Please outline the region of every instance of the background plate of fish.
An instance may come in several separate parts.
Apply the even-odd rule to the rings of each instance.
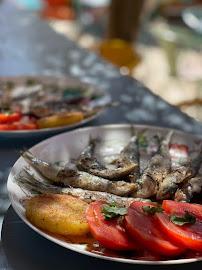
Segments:
[[[164,199],[201,204],[202,184],[201,176],[202,170],[202,138],[175,130],[151,126],[131,125],[106,125],[94,127],[81,128],[54,136],[39,143],[23,153],[14,165],[9,175],[7,185],[9,197],[13,208],[23,221],[28,224],[31,228],[46,238],[68,249],[90,256],[131,264],[171,264],[188,263],[202,260],[201,256],[175,258],[158,261],[152,261],[138,260],[114,254],[102,254],[90,251],[86,245],[70,242],[66,239],[56,237],[32,225],[25,216],[24,204],[29,197],[37,193],[49,193],[66,194],[83,200],[89,203],[93,201],[100,200],[127,206],[134,200],[146,201],[158,204]]]
[[[0,135],[13,136],[33,135],[50,133],[54,134],[74,128],[87,122],[99,116],[107,107],[112,106],[110,95],[105,91],[97,86],[92,84],[83,82],[76,78],[49,76],[16,76],[12,77],[4,77],[0,78]],[[15,112],[20,113],[20,119],[13,120],[10,116]],[[3,118],[3,114],[9,115],[7,121]]]

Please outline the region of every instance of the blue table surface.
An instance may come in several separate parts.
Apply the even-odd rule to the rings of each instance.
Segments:
[[[96,119],[82,126],[94,126],[106,124],[117,124],[121,123],[150,125],[171,128],[199,135],[199,137],[202,133],[202,124],[190,117],[152,93],[149,89],[133,78],[121,75],[118,69],[100,58],[95,53],[89,52],[79,47],[73,42],[54,32],[47,23],[43,21],[34,13],[17,9],[11,0],[0,0],[0,76],[25,75],[44,75],[69,76],[77,78],[83,81],[93,83],[98,85],[110,93],[113,101],[117,101],[121,104],[117,107],[108,108],[103,114]],[[65,269],[69,267],[76,269],[82,268],[85,269],[95,263],[97,268],[110,267],[116,267],[116,269],[125,269],[126,266],[104,261],[86,257],[60,247],[35,233],[16,215],[12,207],[8,198],[6,187],[7,178],[11,168],[19,156],[19,149],[28,148],[46,138],[56,133],[48,133],[50,134],[17,138],[0,134],[0,225],[3,223],[2,238],[0,245],[0,269],[56,269]],[[138,269],[156,269],[156,267],[150,267],[138,266]],[[178,265],[178,269],[192,267],[187,265],[183,266]],[[128,269],[134,269],[134,265],[127,265]],[[202,263],[198,263],[194,266],[199,269]],[[166,269],[169,267],[164,267],[161,269]],[[2,247],[3,242],[4,252]]]

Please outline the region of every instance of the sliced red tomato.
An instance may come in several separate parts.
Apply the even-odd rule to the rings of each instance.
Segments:
[[[17,129],[16,126],[11,123],[12,124],[0,124],[0,130],[16,130]]]
[[[197,218],[195,223],[187,223],[181,226],[175,224],[170,220],[169,215],[170,214],[164,213],[156,213],[155,215],[155,219],[161,229],[171,240],[185,248],[187,248],[198,251],[202,251],[202,221],[198,219]]]
[[[36,124],[31,122],[23,122],[25,123],[18,121],[20,122],[16,122],[10,123],[0,124],[0,130],[31,130],[36,129],[38,128]]]
[[[186,210],[191,214],[195,216],[199,219],[202,220],[202,205],[196,204],[187,203],[183,202],[178,202],[170,200],[164,200],[162,204],[162,207],[166,213],[178,215],[180,215],[184,216],[184,214]]]
[[[171,158],[187,158],[189,155],[188,150],[188,146],[187,146],[183,144],[179,145],[180,144],[171,144],[169,150]]]
[[[6,112],[2,111],[4,112],[0,112],[0,124],[8,123],[12,123],[18,121],[19,121],[22,116],[21,112],[8,112],[4,111]]]
[[[133,250],[140,249],[140,246],[136,243],[135,239],[133,242],[128,236],[122,224],[119,220],[115,219],[108,221],[105,220],[105,218],[101,212],[102,208],[103,208],[103,204],[107,204],[108,203],[102,201],[98,202],[99,201],[91,203],[90,204],[87,209],[86,214],[87,221],[89,225],[91,233],[100,244],[109,249],[116,250]]]
[[[131,235],[135,239],[142,244],[145,248],[157,253],[158,254],[168,256],[177,256],[185,251],[185,249],[180,247],[180,245],[175,244],[168,239],[158,225],[154,217],[150,214],[146,213],[142,210],[142,206],[150,205],[142,202],[135,201],[129,206],[128,210],[128,214],[125,216],[124,223],[126,229]],[[152,205],[149,206],[152,207]]]

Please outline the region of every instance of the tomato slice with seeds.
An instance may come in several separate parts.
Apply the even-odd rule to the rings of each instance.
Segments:
[[[162,231],[173,241],[179,245],[183,246],[181,247],[187,248],[198,251],[202,251],[202,221],[198,219],[193,223],[187,223],[181,226],[175,224],[170,220],[169,215],[170,214],[164,213],[156,213],[154,217]]]
[[[202,205],[190,203],[180,202],[178,202],[170,200],[164,200],[162,204],[162,207],[166,213],[178,215],[182,215],[183,216],[186,210],[191,214],[195,216],[199,219],[202,220]]]
[[[153,207],[153,205],[141,202],[135,201],[129,206],[128,210],[128,214],[125,216],[124,223],[126,230],[130,233],[131,237],[141,243],[145,248],[157,253],[158,254],[168,256],[173,256],[171,257],[177,256],[181,254],[185,251],[185,248],[181,248],[179,244],[176,244],[168,238],[165,235],[158,225],[154,217],[150,214],[143,211],[142,206],[148,206]]]
[[[116,250],[133,250],[140,249],[140,245],[137,244],[135,240],[133,242],[131,239],[127,234],[123,226],[122,227],[122,222],[119,222],[120,220],[115,219],[108,221],[105,220],[105,218],[101,212],[102,208],[103,208],[103,204],[107,204],[106,202],[100,201],[95,201],[97,202],[90,203],[87,209],[86,214],[86,218],[90,228],[91,233],[100,244],[109,249]]]

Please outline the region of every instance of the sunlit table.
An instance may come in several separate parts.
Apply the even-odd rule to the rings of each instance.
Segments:
[[[129,123],[159,126],[172,128],[200,135],[202,134],[202,124],[191,118],[173,106],[167,103],[157,96],[133,78],[121,75],[118,69],[101,59],[95,54],[80,48],[73,42],[56,33],[50,28],[48,24],[39,19],[36,14],[16,9],[11,1],[0,1],[0,76],[11,75],[55,75],[72,76],[91,83],[97,84],[111,94],[113,101],[117,101],[121,104],[117,107],[108,108],[101,116],[85,125],[95,125]],[[16,214],[10,204],[6,191],[6,185],[7,177],[11,168],[19,156],[19,150],[30,147],[40,141],[55,134],[51,133],[45,136],[16,138],[0,135],[0,211],[2,227],[2,239],[0,249],[0,269],[8,270],[25,269],[88,269],[91,267],[96,267],[96,269],[110,268],[117,269],[157,269],[157,267],[125,265],[84,256],[68,250],[53,243],[37,234],[26,225]],[[166,266],[158,269],[189,269],[194,266],[197,269],[201,268],[201,262],[193,265],[179,265],[174,267]],[[4,249],[3,253],[2,245]]]

